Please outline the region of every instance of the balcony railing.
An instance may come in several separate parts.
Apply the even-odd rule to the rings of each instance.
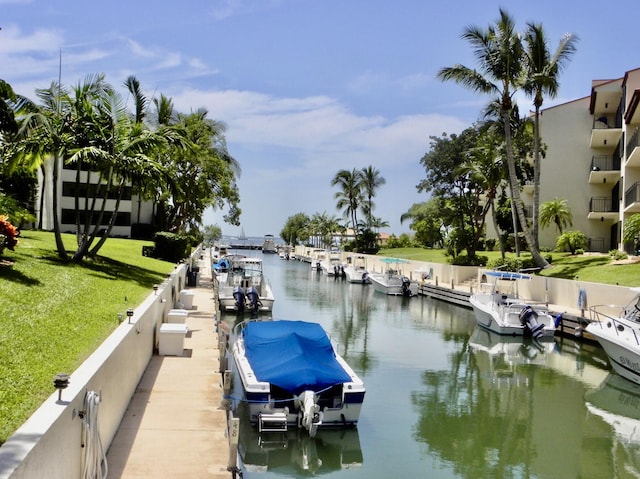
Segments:
[[[639,182],[635,182],[625,193],[625,207],[629,206],[640,201],[640,193]]]
[[[591,197],[589,205],[589,211],[592,212],[602,213],[617,212],[619,211],[619,205],[613,201],[611,197]]]
[[[588,238],[588,250],[594,252],[605,252],[605,242],[604,238],[599,237],[601,238]]]
[[[626,145],[627,157],[631,154],[636,147],[640,146],[640,129],[636,128],[632,135],[630,136],[629,140]]]
[[[616,171],[620,170],[621,162],[619,157],[612,155],[593,155],[591,162],[591,171]]]

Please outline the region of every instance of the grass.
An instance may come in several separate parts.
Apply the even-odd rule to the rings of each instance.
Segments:
[[[578,279],[582,281],[624,286],[640,286],[640,261],[634,262],[623,262],[615,261],[607,254],[586,254],[573,256],[569,253],[544,253],[545,256],[550,254],[552,258],[551,267],[538,273],[543,276],[568,279]],[[381,249],[377,255],[394,257],[418,261],[441,263],[447,263],[448,259],[442,249],[402,248],[395,249]],[[500,257],[500,252],[493,251],[478,253],[492,259]],[[521,256],[528,256],[527,252]]]
[[[173,268],[174,264],[142,256],[142,246],[153,244],[145,241],[118,239],[109,239],[102,248],[98,257],[79,264],[61,262],[57,256],[53,233],[24,231],[14,252],[5,250],[0,266],[0,296],[5,313],[0,318],[0,445],[9,437],[54,390],[53,379],[56,373],[74,371],[118,325],[118,314],[124,314],[127,308],[136,306],[149,294],[154,283],[160,283]],[[64,235],[64,243],[68,250],[75,251],[75,235]]]

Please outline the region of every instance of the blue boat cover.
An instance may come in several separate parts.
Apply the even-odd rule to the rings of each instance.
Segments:
[[[495,277],[499,279],[511,280],[522,279],[531,279],[530,275],[515,272],[503,271],[487,271],[485,275]]]
[[[337,361],[329,338],[324,330],[319,324],[300,321],[275,320],[251,322],[247,324],[243,332],[246,357],[251,365],[258,380],[271,383],[295,395],[307,390],[318,392],[331,386],[351,381],[350,377]]]

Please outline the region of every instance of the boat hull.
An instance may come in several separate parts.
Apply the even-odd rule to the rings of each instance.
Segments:
[[[418,283],[411,281],[405,285],[403,285],[402,277],[395,276],[391,277],[386,274],[370,274],[369,277],[371,283],[375,291],[385,294],[390,295],[411,297],[418,295]]]
[[[640,384],[640,346],[636,335],[632,334],[624,334],[626,331],[620,331],[611,325],[596,323],[589,324],[586,328],[586,331],[593,335],[602,347],[609,359],[612,367],[617,374],[637,384]],[[627,327],[626,330],[631,332],[631,328]]]
[[[514,303],[506,305],[500,305],[493,301],[492,295],[488,294],[475,294],[469,298],[478,326],[500,335],[515,336],[523,336],[531,333],[529,329],[520,322],[520,314],[523,308],[528,305],[521,303]],[[547,312],[539,311],[536,319],[538,323],[543,325],[541,336],[553,336],[555,333],[555,327],[554,320]]]

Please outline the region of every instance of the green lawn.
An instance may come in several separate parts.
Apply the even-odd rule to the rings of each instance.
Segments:
[[[94,260],[85,260],[82,264],[64,263],[58,261],[53,233],[23,231],[14,252],[5,250],[0,267],[0,294],[5,312],[0,318],[0,445],[53,391],[53,377],[60,372],[72,373],[118,325],[118,314],[124,314],[127,308],[136,306],[151,292],[153,284],[162,282],[174,268],[174,264],[142,256],[142,246],[152,242],[121,239],[109,239],[102,248],[99,257]],[[70,252],[75,251],[75,235],[64,235],[65,245]]]
[[[578,277],[580,281],[594,282],[624,286],[640,286],[640,262],[631,263],[614,261],[609,255],[601,254],[587,254],[573,256],[569,253],[555,253],[544,253],[545,256],[550,254],[552,258],[551,267],[539,273],[544,276],[571,279]],[[395,257],[418,261],[441,263],[447,263],[447,258],[442,249],[405,248],[396,249],[381,249],[377,255]],[[500,257],[500,252],[493,251],[477,253],[492,259]],[[521,256],[529,256],[527,252]]]

